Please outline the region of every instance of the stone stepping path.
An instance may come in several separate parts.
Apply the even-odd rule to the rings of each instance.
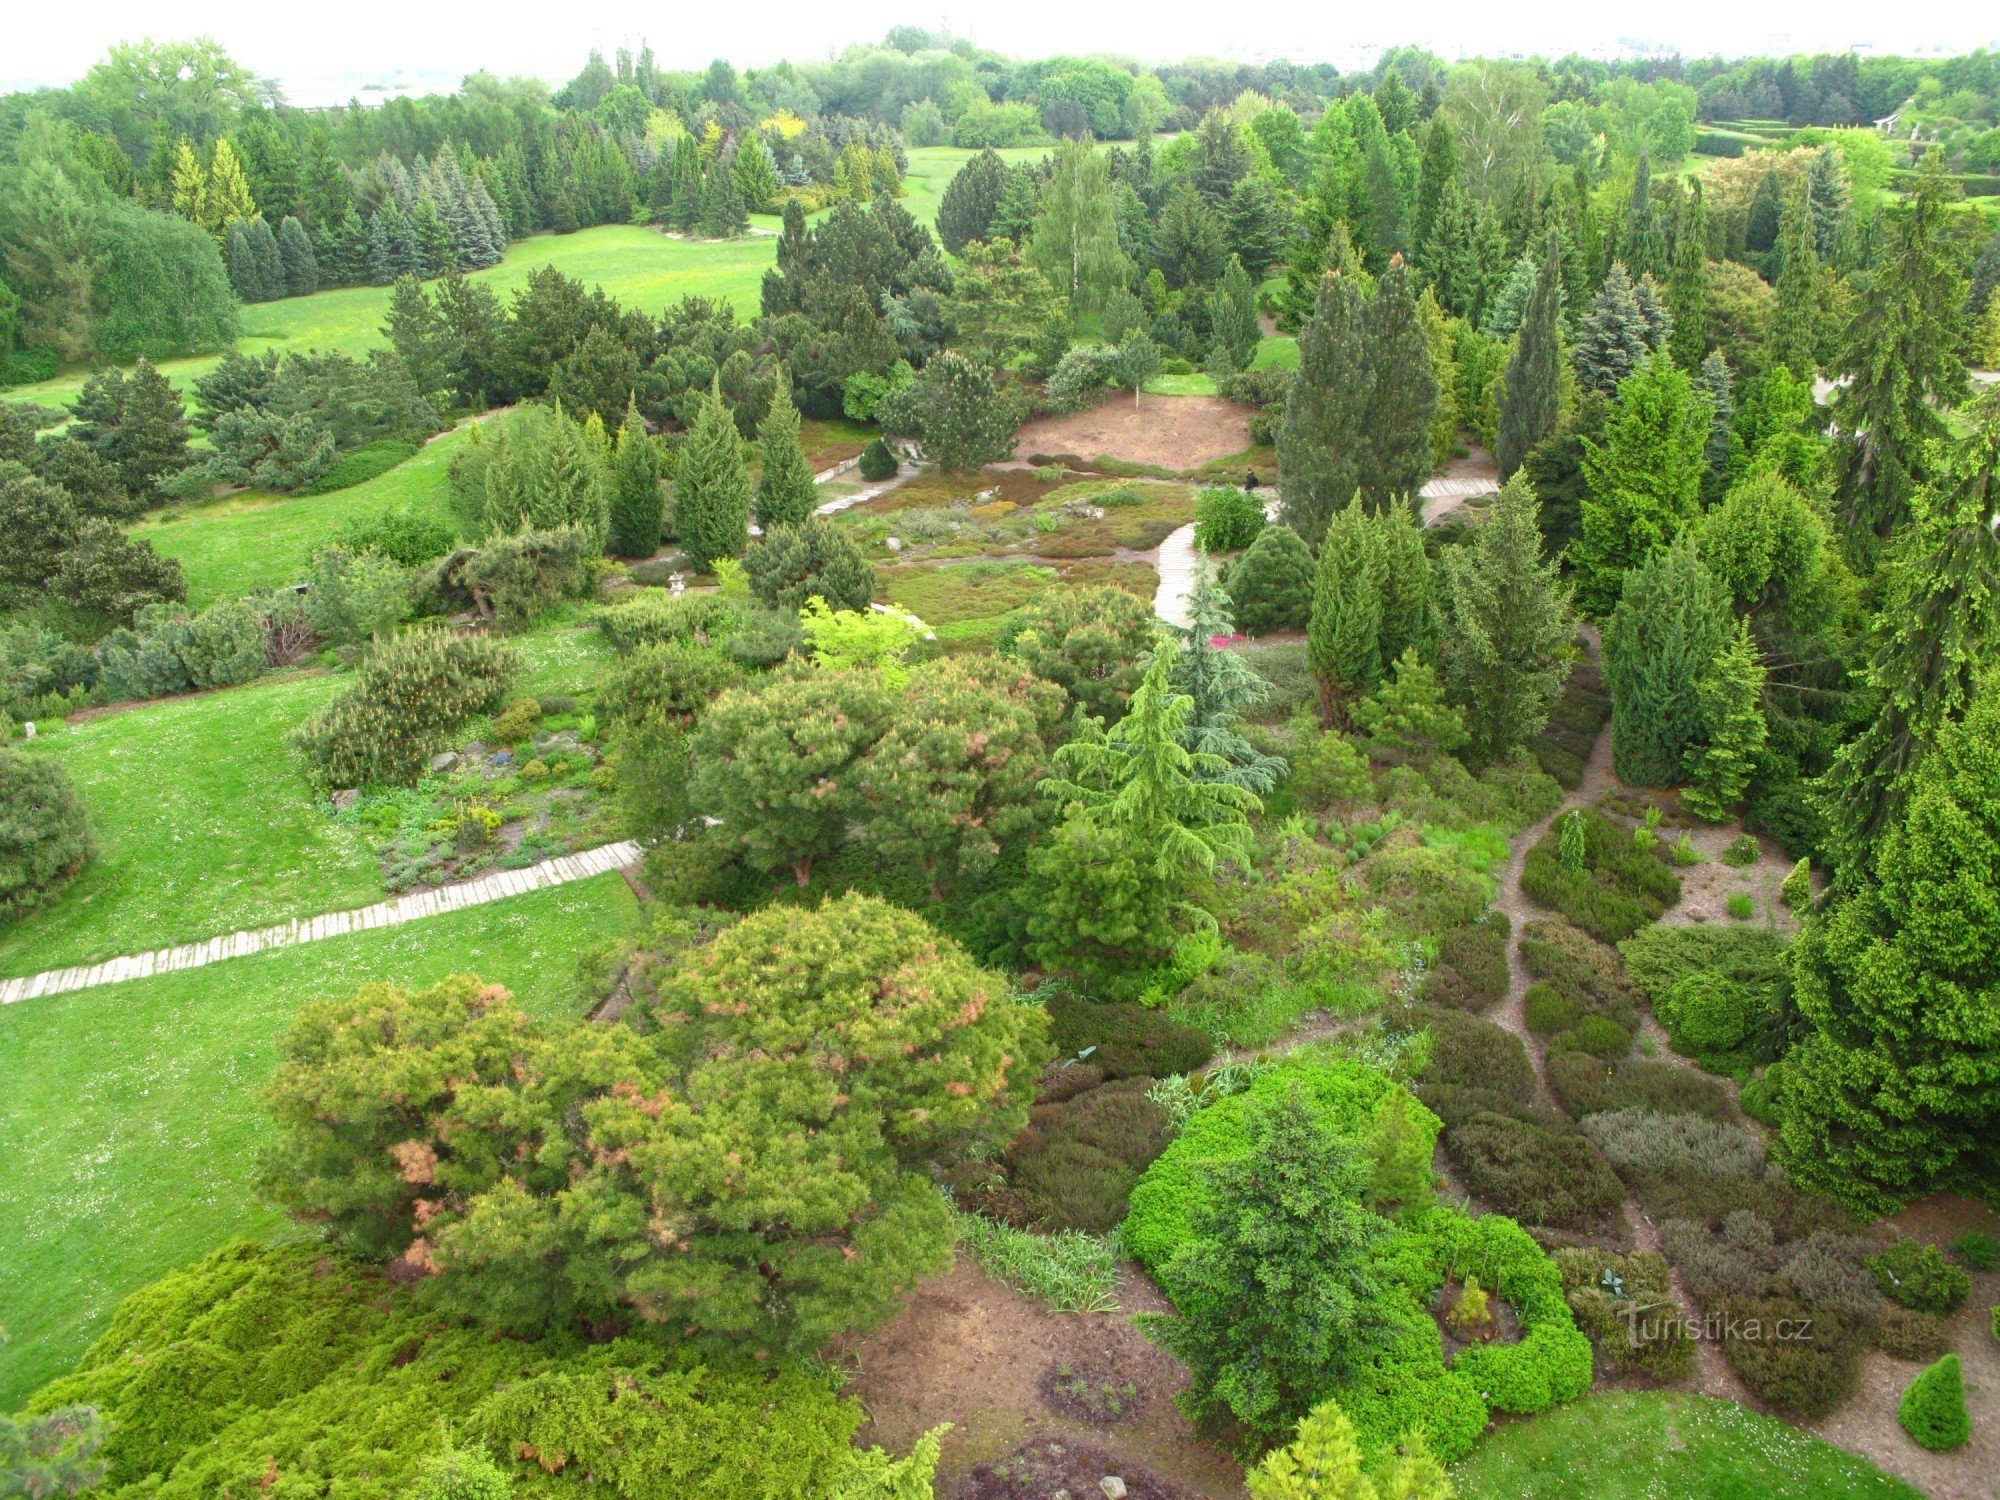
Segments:
[[[229,934],[206,940],[80,966],[0,981],[0,1005],[199,967],[228,959],[365,930],[388,927],[570,883],[636,864],[643,853],[635,842],[621,841],[518,869],[494,871],[466,881],[362,907]]]

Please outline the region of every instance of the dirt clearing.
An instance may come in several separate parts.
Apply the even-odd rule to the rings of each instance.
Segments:
[[[1028,460],[1066,455],[1085,460],[1106,458],[1182,472],[1250,448],[1249,424],[1252,410],[1215,397],[1147,395],[1135,403],[1129,394],[1121,394],[1085,412],[1035,419],[1020,429],[1017,457]]]

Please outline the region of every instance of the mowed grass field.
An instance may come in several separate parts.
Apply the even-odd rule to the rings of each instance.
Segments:
[[[1676,1392],[1607,1392],[1499,1427],[1451,1471],[1460,1500],[1652,1500],[1656,1497],[1700,1496],[1707,1500],[1858,1500],[1862,1497],[1919,1500],[1919,1491],[1817,1437],[1724,1400]]]
[[[276,1042],[304,1001],[348,993],[371,979],[418,987],[459,971],[509,986],[528,1011],[547,1018],[578,1013],[577,954],[632,930],[638,905],[616,873],[443,916],[100,989],[19,1003],[0,1011],[0,1206],[6,1252],[0,1259],[0,1411],[9,1410],[79,1356],[123,1296],[236,1236],[281,1232],[285,1221],[252,1190],[253,1163],[268,1133],[255,1097],[276,1063]]]
[[[500,264],[470,275],[506,299],[542,265],[552,265],[589,285],[599,286],[625,306],[656,314],[685,295],[727,299],[745,320],[757,316],[762,275],[774,262],[778,217],[758,215],[747,238],[724,241],[693,241],[671,237],[650,226],[606,225],[566,235],[539,234],[511,244]],[[238,347],[245,351],[322,349],[362,355],[382,341],[391,288],[370,286],[335,289],[305,297],[245,306]],[[945,186],[973,152],[938,146],[910,151],[904,205],[920,222],[932,226]],[[60,407],[76,397],[87,372],[78,369],[48,381],[6,390],[4,398]],[[192,380],[215,365],[216,356],[164,361],[160,367],[184,393]],[[1028,147],[1007,149],[1000,154],[1010,161],[1037,160],[1051,148]]]

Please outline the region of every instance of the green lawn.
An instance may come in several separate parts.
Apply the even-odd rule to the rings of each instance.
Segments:
[[[342,684],[331,674],[288,674],[233,689],[107,714],[37,740],[30,751],[59,759],[86,805],[98,853],[50,904],[0,934],[0,975],[24,974],[130,953],[379,900],[384,890],[374,861],[357,831],[337,825],[315,806],[285,740],[289,730]]]
[[[19,1003],[0,1011],[0,1140],[0,1223],[7,1225],[0,1265],[0,1411],[8,1410],[79,1356],[123,1296],[234,1236],[277,1231],[282,1219],[251,1192],[250,1171],[265,1129],[254,1096],[275,1063],[275,1042],[301,1001],[379,979],[415,986],[464,970],[508,985],[535,1014],[554,1017],[576,1010],[575,954],[633,927],[638,907],[620,876],[609,874],[448,915],[100,989]]]
[[[395,505],[451,521],[447,472],[452,454],[467,440],[464,428],[443,434],[399,466],[359,485],[319,496],[290,497],[250,490],[220,500],[158,513],[130,528],[130,535],[150,541],[161,554],[179,559],[187,582],[189,602],[195,606],[302,581],[311,555],[334,540],[352,518],[371,516]]]
[[[1647,1500],[1697,1496],[1707,1500],[1847,1500],[1851,1497],[1903,1497],[1920,1500],[1918,1491],[1813,1436],[1720,1399],[1670,1392],[1624,1392],[1591,1397],[1498,1429],[1452,1471],[1460,1500]]]

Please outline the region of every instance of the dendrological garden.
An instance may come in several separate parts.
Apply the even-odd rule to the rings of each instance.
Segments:
[[[0,1497],[394,1500],[1349,1500],[1559,1496],[1992,1497],[2000,1476],[2000,56],[1902,44],[1784,56],[1628,47],[1496,57],[1432,43],[1253,61],[1004,49],[911,25],[824,53],[753,34],[718,60],[635,36],[565,79],[486,71],[468,34],[457,83],[297,95],[230,39],[112,41],[97,62],[0,96]]]

